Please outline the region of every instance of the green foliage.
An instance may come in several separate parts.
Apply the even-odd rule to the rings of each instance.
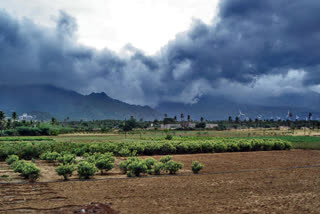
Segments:
[[[191,167],[192,170],[194,174],[196,174],[204,167],[203,164],[202,164],[198,161],[193,161]]]
[[[166,134],[165,140],[172,140],[173,138],[173,136],[168,134],[167,136]]]
[[[53,162],[61,155],[57,152],[46,152],[40,155],[40,157],[41,160],[47,160],[49,162]]]
[[[96,160],[95,165],[101,172],[101,176],[103,173],[103,171],[107,171],[111,170],[114,166],[114,163],[115,159],[110,155],[112,154],[105,154],[103,155],[102,155]]]
[[[66,153],[68,154],[61,155],[57,157],[57,159],[60,163],[65,164],[71,164],[76,163],[75,156],[74,154]]]
[[[196,128],[202,128],[202,129],[206,128],[206,123],[205,122],[201,122],[196,124]]]
[[[25,178],[30,180],[33,181],[37,179],[40,175],[40,169],[35,166],[34,163],[26,163],[22,165],[21,175]]]
[[[152,168],[157,161],[153,158],[148,158],[144,160],[146,165],[148,169],[152,169]]]
[[[19,160],[19,157],[16,155],[11,155],[5,160],[6,162],[6,163],[10,165]]]
[[[149,140],[125,142],[100,142],[96,143],[68,142],[40,141],[42,142],[10,142],[0,143],[0,160],[5,160],[10,155],[17,155],[21,159],[29,160],[33,158],[38,158],[41,154],[41,158],[46,159],[45,155],[42,153],[54,153],[52,152],[60,153],[65,152],[77,155],[83,155],[87,153],[90,155],[97,153],[105,153],[110,152],[122,156],[145,155],[151,155],[186,154],[201,153],[224,152],[235,152],[272,150],[287,149],[291,149],[291,142],[273,137],[263,138],[223,138],[199,136],[189,136],[176,139],[174,138],[169,141],[165,140],[161,137]],[[301,149],[304,145],[294,142],[293,145],[298,145]],[[312,145],[320,144],[315,141]],[[47,159],[50,160],[55,160],[55,157]],[[309,140],[313,140],[311,136]],[[309,143],[303,143],[306,145]]]
[[[181,168],[182,170],[183,164],[181,162],[177,162],[172,160],[169,161],[164,164],[164,170],[168,172],[170,173],[168,174],[176,174],[176,172],[178,172]]]
[[[156,162],[153,167],[154,173],[156,175],[160,175],[162,169],[163,171],[164,168],[164,164],[160,162]]]
[[[77,171],[78,174],[80,179],[87,179],[91,177],[89,176],[93,176],[98,170],[95,166],[94,163],[90,163],[85,161],[81,161],[83,162],[80,162],[78,166]]]
[[[138,177],[142,173],[146,172],[148,168],[147,167],[145,161],[144,161],[140,159],[136,159],[136,160],[132,162],[129,165],[128,163],[127,169],[134,175]]]
[[[165,164],[165,163],[169,162],[172,158],[172,156],[165,156],[160,158],[160,162]]]
[[[65,181],[66,179],[67,181],[68,177],[71,177],[73,172],[75,169],[74,165],[72,164],[62,164],[56,168],[56,171],[59,176],[63,176]]]
[[[123,157],[127,157],[130,156],[131,152],[128,148],[125,147],[121,149],[120,150],[118,153],[119,155]]]
[[[120,162],[118,166],[120,169],[124,174],[127,173],[128,169],[128,165],[137,160],[139,158],[133,157],[129,157],[127,160]]]
[[[27,163],[25,160],[20,160],[15,162],[9,167],[11,168],[15,171],[13,172],[19,173],[23,172],[22,171],[23,166]]]

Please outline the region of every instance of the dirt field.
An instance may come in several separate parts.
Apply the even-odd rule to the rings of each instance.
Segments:
[[[185,169],[176,176],[170,176],[164,175],[156,177],[126,178],[115,171],[108,176],[95,176],[95,179],[104,179],[98,180],[18,184],[0,184],[0,213],[26,213],[30,212],[55,213],[79,211],[90,203],[95,202],[110,206],[114,210],[120,213],[273,213],[320,213],[320,167],[298,168],[291,168],[301,166],[313,166],[320,165],[320,151],[299,150],[281,151],[238,153],[183,155],[177,155],[172,159],[184,162]],[[206,166],[200,175],[192,175],[189,169],[193,160],[198,160]],[[42,172],[40,181],[51,180],[61,181],[60,177],[52,177],[49,172]],[[253,169],[263,169],[257,172]]]

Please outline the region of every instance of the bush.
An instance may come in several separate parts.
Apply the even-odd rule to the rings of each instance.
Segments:
[[[46,152],[40,155],[40,157],[41,160],[47,160],[49,162],[54,162],[60,155],[59,153],[55,152]]]
[[[128,159],[119,163],[119,165],[118,165],[120,169],[124,174],[127,173],[128,169],[128,165],[133,162],[139,159],[135,157],[129,157]]]
[[[172,159],[172,156],[165,156],[160,158],[160,162],[165,164],[166,163]]]
[[[140,176],[140,174],[145,172],[147,171],[147,167],[145,161],[141,160],[142,159],[138,159],[134,161],[129,164],[127,168],[132,174],[136,176]]]
[[[23,177],[32,181],[36,180],[40,175],[40,169],[36,167],[33,163],[26,163],[22,165],[22,168],[21,173]]]
[[[68,177],[71,177],[73,172],[75,169],[74,165],[72,164],[63,164],[59,166],[56,169],[56,171],[59,176],[63,176],[65,181],[66,179],[67,181]]]
[[[148,158],[144,160],[146,165],[149,170],[152,169],[152,168],[157,161],[153,158]]]
[[[12,168],[14,172],[19,173],[23,172],[22,171],[23,166],[27,163],[26,162],[25,160],[20,160],[15,162],[9,167]]]
[[[165,171],[169,172],[169,174],[174,174],[180,170],[181,168],[182,170],[183,165],[182,163],[171,160],[167,162],[166,162],[164,166]]]
[[[10,165],[15,162],[19,160],[19,157],[16,155],[10,155],[6,160],[5,159],[6,163]]]
[[[203,167],[203,166],[199,161],[196,161],[192,162],[192,163],[191,167],[194,174],[197,174]]]
[[[125,147],[121,149],[120,150],[118,153],[119,155],[123,157],[127,157],[130,156],[131,153],[129,149]]]
[[[160,175],[161,171],[162,169],[163,171],[164,165],[164,164],[160,162],[156,162],[153,167],[154,173],[156,175]]]
[[[111,170],[114,166],[114,158],[112,156],[108,155],[103,155],[95,162],[95,166],[101,171],[101,176],[103,173],[103,171],[107,171]]]
[[[57,158],[58,161],[63,164],[71,164],[76,163],[75,156],[74,154],[66,154],[62,155],[58,157]]]
[[[225,143],[219,142],[217,143],[215,143],[214,146],[214,152],[218,153],[227,151],[227,147]]]
[[[166,134],[165,140],[172,140],[173,138],[173,136],[168,134],[167,136]]]
[[[94,175],[98,170],[93,163],[85,162],[87,161],[83,161],[79,163],[77,170],[78,174],[80,179],[88,179],[89,177]]]

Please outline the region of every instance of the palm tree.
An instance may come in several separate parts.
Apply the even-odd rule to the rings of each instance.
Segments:
[[[56,119],[53,117],[52,116],[51,123],[53,125],[57,124],[56,123]]]
[[[174,116],[174,121],[176,121],[177,120],[177,116]]]
[[[312,113],[310,111],[308,114],[309,126],[309,130],[311,127],[311,121]]]
[[[190,114],[189,116],[188,114],[187,119],[190,123],[191,118]]]
[[[201,116],[200,121],[203,122],[204,120],[203,116],[202,118]]]
[[[15,129],[15,123],[17,118],[17,114],[18,113],[14,112],[12,114],[13,125],[13,129]]]
[[[1,127],[0,131],[1,129],[0,133],[1,131],[1,136],[3,136],[3,128],[5,116],[5,113],[2,111],[0,111],[0,129]]]
[[[167,118],[167,114],[165,112],[164,117]]]
[[[182,121],[183,121],[184,115],[182,112],[180,116],[181,120]]]

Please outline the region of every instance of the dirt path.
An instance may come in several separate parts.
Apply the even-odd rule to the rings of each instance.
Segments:
[[[98,202],[110,205],[112,209],[122,213],[273,213],[320,213],[320,168],[294,168],[285,170],[272,170],[216,174],[204,174],[185,176],[167,176],[125,179],[111,179],[80,182],[76,181],[53,183],[16,184],[0,184],[0,212],[7,213],[23,213],[34,212],[57,213],[63,209],[83,206],[93,202]],[[181,161],[188,167],[193,160],[199,160],[205,164],[204,173],[251,169],[286,168],[286,167],[320,165],[320,151],[297,151],[258,152],[242,153],[208,154],[190,155],[176,155],[173,159]]]

